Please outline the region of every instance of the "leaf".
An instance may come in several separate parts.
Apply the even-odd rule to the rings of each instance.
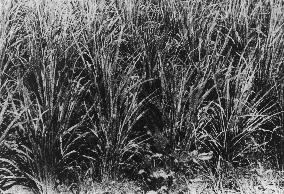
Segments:
[[[202,153],[198,155],[198,159],[200,160],[204,160],[202,161],[206,160],[210,160],[213,156],[213,152],[211,151],[208,153]]]
[[[140,169],[142,170],[139,170],[138,174],[140,175],[146,173],[144,169]]]

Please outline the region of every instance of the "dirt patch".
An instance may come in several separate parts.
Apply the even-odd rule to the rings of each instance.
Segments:
[[[34,192],[32,192],[29,188],[22,186],[13,186],[13,187],[3,193],[4,194],[34,194]]]

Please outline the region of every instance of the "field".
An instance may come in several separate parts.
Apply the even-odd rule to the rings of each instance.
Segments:
[[[0,0],[0,193],[31,193],[35,194],[84,193],[132,193],[223,194],[227,193],[250,194],[284,194],[284,2],[280,0],[141,0]]]

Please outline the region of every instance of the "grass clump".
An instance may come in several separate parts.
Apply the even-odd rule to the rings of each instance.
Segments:
[[[95,192],[106,183],[114,181],[120,186],[121,180],[134,181],[137,192],[155,191],[160,192],[209,192],[226,193],[228,189],[235,192],[248,193],[248,188],[253,192],[267,189],[271,183],[263,183],[270,177],[276,193],[282,188],[280,171],[283,167],[283,44],[282,38],[283,6],[279,1],[177,1],[173,0],[143,1],[130,0],[120,1],[64,1],[4,0],[0,7],[1,20],[0,31],[0,190],[6,190],[16,185],[28,186],[34,193],[69,192]],[[248,182],[243,169],[253,170],[256,163],[262,170],[262,175],[250,173]],[[269,164],[275,167],[270,175],[263,166]],[[202,190],[193,190],[200,183]]]

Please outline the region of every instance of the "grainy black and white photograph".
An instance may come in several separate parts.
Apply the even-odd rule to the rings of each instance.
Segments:
[[[0,194],[284,194],[284,0],[0,0]]]

